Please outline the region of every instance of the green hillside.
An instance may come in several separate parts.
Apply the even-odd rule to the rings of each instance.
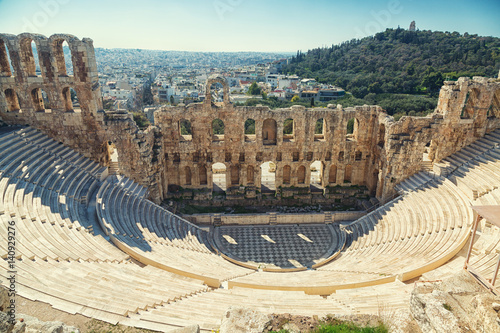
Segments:
[[[500,67],[500,38],[445,32],[421,31],[410,31],[399,28],[387,30],[359,40],[353,40],[329,47],[310,50],[306,53],[298,52],[284,69],[284,73],[314,78],[324,83],[334,84],[343,88],[353,94],[340,103],[346,106],[353,104],[377,102],[391,114],[400,113],[426,113],[434,109],[439,89],[445,80],[454,80],[461,76],[476,76],[497,77]]]

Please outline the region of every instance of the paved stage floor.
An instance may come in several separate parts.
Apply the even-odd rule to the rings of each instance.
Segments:
[[[214,232],[215,242],[221,252],[230,257],[239,261],[266,266],[271,265],[281,268],[309,267],[334,253],[339,246],[337,226],[329,225],[294,225],[233,226],[224,226],[216,228]]]

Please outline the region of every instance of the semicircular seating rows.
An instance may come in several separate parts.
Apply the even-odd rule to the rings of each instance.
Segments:
[[[492,278],[498,260],[498,256],[500,252],[500,228],[490,223],[486,220],[482,219],[479,224],[472,250],[470,261],[471,266],[482,276],[489,279]],[[448,262],[440,267],[423,275],[422,279],[429,280],[441,280],[451,275],[461,269],[464,265],[468,247],[467,245],[453,258]],[[500,205],[500,189],[494,189],[474,201],[473,205],[479,206]],[[497,280],[495,287],[500,288],[500,282]]]
[[[407,193],[353,223],[343,226],[347,234],[346,248],[336,259],[314,271],[292,273],[282,277],[272,273],[260,272],[229,281],[229,286],[284,289],[279,286],[298,286],[292,290],[302,290],[312,293],[329,294],[337,290],[393,282],[397,280],[407,281],[439,266],[449,260],[463,247],[469,235],[472,216],[467,199],[455,191],[454,186],[448,179],[437,179],[418,189]]]
[[[124,177],[109,177],[102,182],[105,169],[31,128],[4,128],[0,134],[0,235],[0,276],[4,281],[9,271],[7,239],[10,224],[15,221],[16,241],[15,265],[18,272],[18,292],[20,296],[48,303],[58,309],[71,313],[77,313],[109,322],[165,331],[169,329],[196,323],[206,332],[216,328],[225,310],[232,305],[244,306],[270,313],[284,312],[307,315],[363,313],[379,313],[381,302],[395,309],[407,307],[412,285],[403,282],[421,276],[426,277],[445,268],[459,256],[469,236],[472,219],[469,196],[454,184],[455,179],[431,178],[419,173],[401,185],[402,195],[360,219],[341,226],[347,236],[346,247],[334,260],[317,269],[290,273],[276,273],[252,270],[233,264],[214,252],[209,233],[145,199],[145,190]],[[483,237],[487,253],[474,253],[474,258],[487,271],[491,265],[488,255],[500,247],[493,237]],[[475,162],[468,165],[469,171],[460,177],[490,171],[478,168]],[[479,199],[496,200],[500,196],[498,190],[492,189]],[[89,203],[95,195],[98,218]],[[492,164],[496,162],[496,155],[491,154]],[[496,229],[491,229],[494,235],[500,235]]]
[[[210,286],[218,288],[222,282],[235,277],[248,274],[253,271],[245,268],[236,266],[213,253],[208,240],[209,236],[207,232],[146,199],[143,195],[136,195],[124,188],[125,182],[110,176],[100,189],[97,195],[97,212],[104,229],[114,243],[125,252],[141,262],[153,265],[176,273],[181,272],[187,276],[201,279]]]
[[[447,177],[455,183],[472,201],[486,194],[492,190],[500,187],[500,152],[500,129],[492,132],[470,145],[463,148],[459,151],[442,161],[449,164],[450,173]]]

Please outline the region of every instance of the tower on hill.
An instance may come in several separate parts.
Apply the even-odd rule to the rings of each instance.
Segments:
[[[416,25],[415,21],[412,21],[409,28],[409,31],[415,31],[416,29]]]

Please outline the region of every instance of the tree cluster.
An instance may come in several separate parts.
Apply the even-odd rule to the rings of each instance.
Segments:
[[[250,86],[248,90],[248,94],[251,95],[261,95],[262,90],[261,89],[257,84],[256,82],[253,82]]]
[[[500,68],[500,38],[445,32],[421,31],[410,31],[399,28],[397,29],[388,29],[375,35],[358,40],[353,40],[329,47],[310,50],[306,53],[298,52],[284,69],[284,73],[296,74],[302,77],[315,77],[322,83],[336,84],[350,92],[357,98],[364,98],[369,94],[391,93],[404,94],[419,94],[436,95],[445,80],[454,80],[461,76],[476,76],[496,77]]]

